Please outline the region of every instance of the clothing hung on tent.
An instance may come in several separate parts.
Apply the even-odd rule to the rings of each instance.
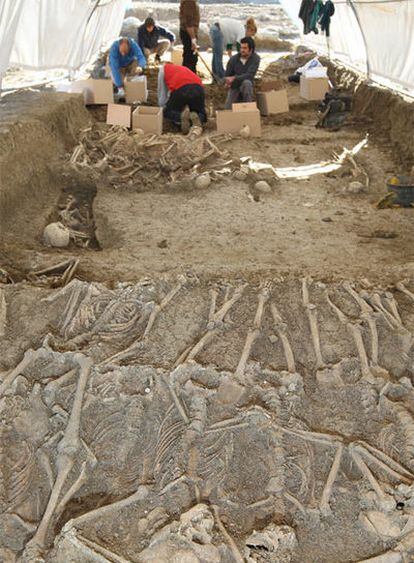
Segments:
[[[334,3],[330,0],[328,0],[323,7],[320,13],[319,20],[320,25],[322,30],[325,34],[328,38],[330,35],[330,29],[331,17],[334,15],[335,11]]]
[[[314,32],[315,34],[319,34],[318,23],[323,31],[327,37],[330,33],[330,21],[335,11],[335,8],[332,0],[328,0],[325,4],[322,0],[302,0],[299,12],[299,18],[303,21],[304,27],[304,35]]]
[[[310,33],[311,29],[310,25],[311,23],[311,17],[317,0],[302,0],[299,12],[299,18],[303,21],[304,27],[304,34]]]

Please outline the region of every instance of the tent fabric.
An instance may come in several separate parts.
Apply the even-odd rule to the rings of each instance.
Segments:
[[[0,53],[0,75],[8,68],[10,54],[14,43],[14,39],[24,3],[24,0],[11,0],[13,1],[0,0],[0,46],[1,44]]]
[[[11,65],[17,65],[26,68],[36,69],[65,68],[75,70],[87,62],[111,41],[118,37],[122,26],[127,0],[68,0],[0,0],[0,75]]]
[[[82,51],[79,59],[83,62],[88,62],[100,51],[103,46],[107,46],[119,37],[125,16],[126,4],[126,0],[117,0],[111,2],[106,5],[97,8],[93,13],[87,27],[84,39],[82,43]]]
[[[84,34],[85,23],[90,12],[90,3],[77,0],[32,0],[25,0],[15,37],[10,59],[10,64],[17,64],[21,67],[42,69],[59,67],[64,63],[65,68],[73,68],[77,66],[77,52],[79,43]]]
[[[303,35],[303,23],[298,17],[301,0],[280,0],[283,8],[300,29],[302,42],[322,54],[327,54],[332,58],[366,73],[371,79],[414,96],[414,0],[339,0],[335,2],[335,13],[331,21],[331,33],[329,38],[321,34],[312,34]]]

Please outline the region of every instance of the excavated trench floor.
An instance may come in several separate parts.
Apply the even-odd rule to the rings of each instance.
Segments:
[[[370,130],[369,143],[355,158],[369,176],[369,188],[358,194],[348,193],[349,183],[358,179],[349,163],[330,175],[318,175],[306,180],[286,179],[273,183],[270,193],[255,193],[252,183],[225,176],[205,189],[172,190],[165,184],[144,192],[140,185],[114,190],[102,175],[96,179],[93,216],[99,248],[49,249],[41,244],[42,229],[66,202],[63,176],[79,130],[88,126],[90,117],[78,101],[64,95],[24,96],[14,103],[1,128],[2,197],[8,211],[3,217],[1,266],[20,283],[0,285],[0,404],[2,461],[0,471],[0,560],[5,561],[92,562],[336,562],[361,561],[386,552],[390,561],[410,560],[414,547],[414,392],[412,384],[414,375],[414,237],[412,209],[376,209],[373,204],[385,194],[385,178],[399,171],[391,149],[362,116],[355,116],[338,132],[315,129],[315,107],[299,100],[296,86],[289,87],[291,113],[265,120],[261,139],[231,140],[224,147],[232,157],[248,156],[281,168],[322,162],[361,141]],[[76,278],[62,289],[39,288],[24,280],[29,273],[74,257],[80,260]],[[12,159],[10,139],[20,148],[20,158]],[[83,201],[90,210],[93,192]],[[33,100],[48,110],[33,109]]]

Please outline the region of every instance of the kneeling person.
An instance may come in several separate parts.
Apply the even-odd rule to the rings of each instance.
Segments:
[[[167,63],[160,68],[158,79],[158,105],[164,108],[164,117],[172,121],[175,125],[180,126],[183,133],[187,134],[191,126],[200,126],[207,121],[205,105],[205,94],[201,79],[187,67]]]
[[[246,37],[240,40],[240,52],[231,57],[227,64],[226,73],[226,85],[229,90],[225,106],[226,109],[231,109],[233,103],[242,102],[249,102],[253,101],[253,90],[254,78],[258,70],[260,62],[260,57],[255,51],[255,41],[250,37]]]
[[[112,80],[117,89],[120,96],[124,96],[124,83],[128,75],[129,76],[133,76],[142,73],[142,69],[146,67],[146,59],[140,48],[133,39],[125,38],[121,38],[113,43],[110,49],[108,59]]]

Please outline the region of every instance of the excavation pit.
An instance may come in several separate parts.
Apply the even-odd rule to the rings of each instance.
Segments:
[[[1,265],[16,282],[0,285],[0,401],[2,412],[2,500],[6,508],[0,516],[0,559],[43,557],[47,563],[74,561],[165,561],[173,556],[214,561],[268,560],[301,561],[359,561],[383,554],[386,546],[412,550],[410,532],[406,533],[413,496],[414,271],[412,209],[377,209],[375,203],[385,194],[385,178],[412,165],[412,153],[398,149],[407,131],[402,117],[412,111],[388,98],[391,140],[372,116],[357,111],[337,133],[316,128],[316,107],[299,99],[297,86],[289,86],[290,114],[264,119],[261,139],[216,137],[212,121],[202,138],[193,142],[170,133],[148,141],[104,125],[85,109],[80,97],[48,93],[23,93],[2,101],[0,141],[2,216]],[[46,223],[62,219],[62,211],[69,222],[88,220],[96,247],[46,248],[40,236]],[[319,169],[362,142],[361,150],[324,175]],[[39,283],[32,276],[60,264],[55,290],[49,275]],[[196,187],[195,178],[208,172],[212,180],[207,187]],[[305,178],[302,168],[313,165],[319,173]]]

